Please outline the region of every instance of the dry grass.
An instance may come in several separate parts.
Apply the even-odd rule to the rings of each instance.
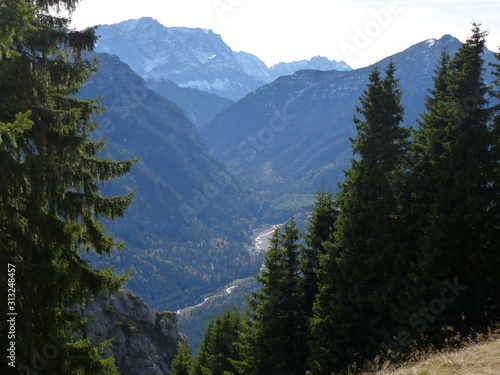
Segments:
[[[368,372],[363,375],[469,375],[500,375],[500,334],[493,334],[485,341],[468,345],[460,350],[451,351],[429,354],[424,358],[418,361],[412,362],[396,369],[386,366],[386,369],[375,372]]]

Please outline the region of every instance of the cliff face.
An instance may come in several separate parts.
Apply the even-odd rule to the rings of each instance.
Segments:
[[[186,343],[186,338],[177,328],[177,315],[172,312],[160,312],[153,311],[137,296],[125,290],[121,290],[117,293],[108,297],[101,297],[88,303],[82,313],[86,317],[94,317],[84,329],[83,334],[91,336],[93,341],[97,343],[112,338],[116,338],[111,347],[113,354],[116,359],[119,370],[122,375],[166,375],[170,373],[172,359],[176,354],[179,341]]]

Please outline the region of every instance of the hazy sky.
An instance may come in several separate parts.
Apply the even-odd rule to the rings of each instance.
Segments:
[[[320,55],[337,60],[345,60],[353,69],[366,66],[424,40],[450,34],[463,41],[469,35],[472,21],[482,23],[482,28],[490,31],[487,46],[497,53],[500,42],[500,0],[389,0],[385,1],[371,0],[133,0],[82,0],[73,17],[75,27],[80,28],[98,24],[109,24],[145,16],[153,17],[166,26],[198,27],[212,30],[221,35],[224,41],[235,51],[242,50],[256,55],[269,66],[280,61],[292,61]]]

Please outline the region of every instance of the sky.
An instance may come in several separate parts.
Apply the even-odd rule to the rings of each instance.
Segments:
[[[154,18],[165,26],[178,26],[211,29],[216,33],[235,51],[244,51],[256,55],[269,66],[281,62],[287,62],[310,58],[318,55],[345,62],[355,69],[369,65],[427,39],[438,38],[448,33],[463,41],[469,36],[472,22],[481,23],[484,30],[489,30],[486,47],[498,53],[500,42],[500,0],[306,0],[82,0],[72,17],[74,26],[78,29],[100,24],[110,24],[146,16]]]

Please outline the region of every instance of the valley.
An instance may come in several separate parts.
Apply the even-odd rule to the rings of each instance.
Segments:
[[[261,232],[254,240],[255,252],[259,252],[258,253],[267,251],[270,244],[270,241],[275,231],[284,225],[282,224],[277,224]],[[230,295],[239,285],[233,282],[226,287],[221,291],[216,292],[204,298],[203,302],[192,306],[177,310],[177,314],[183,315],[183,311],[188,311],[199,308],[203,306],[212,299],[213,299]]]
[[[366,85],[371,67],[354,70],[342,65],[341,70],[312,70],[316,67],[329,67],[324,59],[305,60],[296,64],[280,65],[280,69],[306,68],[275,79],[259,59],[252,55],[236,54],[215,34],[198,29],[166,28],[153,19],[146,18],[99,27],[101,38],[97,46],[101,68],[81,90],[81,98],[101,97],[108,110],[97,119],[103,124],[100,135],[108,137],[108,155],[113,158],[140,157],[131,174],[106,188],[110,194],[135,190],[136,197],[125,218],[108,224],[111,233],[126,242],[125,249],[113,260],[91,259],[101,266],[114,265],[120,273],[132,271],[126,287],[139,294],[154,308],[176,311],[200,303],[200,299],[232,286],[233,281],[251,276],[262,263],[261,247],[267,247],[270,231],[261,227],[267,223],[282,223],[294,216],[304,230],[315,192],[323,189],[335,192],[352,155],[349,139],[356,133],[352,120],[358,100]],[[406,125],[414,127],[419,114],[424,111],[424,99],[442,49],[455,53],[461,43],[449,34],[438,39],[418,43],[399,53],[381,60],[377,65],[383,68],[390,60],[397,65],[396,75],[401,83]],[[242,84],[252,72],[253,84],[236,96],[214,91],[208,87],[187,87],[178,72],[180,66],[185,66],[185,77],[212,74],[212,80],[224,79],[220,74],[231,76]],[[146,53],[143,47],[158,39],[163,41]],[[193,43],[189,51],[178,48],[187,38]],[[167,64],[164,56],[173,50],[176,58]],[[494,62],[494,54],[487,50],[484,60]],[[226,56],[223,61],[202,56]],[[487,68],[487,80],[492,81],[491,69]]]
[[[255,239],[255,245],[256,251],[260,252],[265,251],[267,250],[270,244],[270,240],[272,237],[275,231],[279,229],[284,224],[277,224],[270,228],[269,228],[260,233]]]
[[[104,23],[80,27],[73,18],[81,4],[72,0],[14,0],[0,3],[0,257],[7,266],[0,274],[9,291],[1,313],[14,318],[0,324],[2,348],[8,348],[8,363],[2,362],[0,373],[183,375],[286,375],[358,373],[388,369],[427,352],[458,347],[498,331],[500,311],[500,54],[490,50],[489,31],[474,21],[465,39],[447,33],[459,31],[455,17],[442,17],[445,4],[388,4],[337,2],[313,6],[289,2],[276,9],[274,4],[204,2],[205,11],[185,2],[120,3],[120,10],[87,2],[94,13],[87,19]],[[472,11],[490,23],[494,8],[486,1]],[[441,29],[433,26],[429,11],[439,13]],[[465,3],[446,15],[464,15]],[[244,26],[245,34],[227,32]],[[327,9],[342,12],[318,14]]]
[[[204,330],[210,320],[215,318],[221,314],[225,309],[229,309],[235,307],[242,311],[246,308],[245,294],[258,288],[256,281],[251,276],[244,279],[236,280],[230,283],[220,290],[214,292],[205,297],[203,301],[193,306],[187,307],[177,310],[179,318],[179,326],[182,331],[187,334],[190,346],[195,350],[198,348]],[[270,244],[270,240],[274,234],[283,224],[276,224],[260,232],[254,239],[254,249],[250,250],[258,253],[267,251]],[[253,274],[257,273],[257,268]]]

